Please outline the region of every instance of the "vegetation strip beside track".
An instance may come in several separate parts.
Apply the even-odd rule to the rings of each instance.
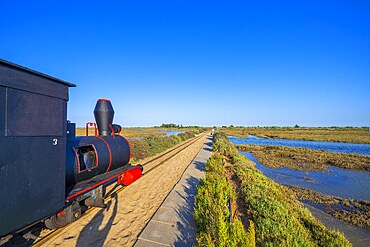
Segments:
[[[243,144],[244,145],[237,145],[237,149],[244,152],[251,152],[258,160],[261,163],[272,168],[278,168],[285,167],[296,170],[313,171],[322,171],[327,169],[331,166],[347,169],[365,171],[370,171],[370,156],[355,154],[348,154],[318,150],[314,150],[306,148],[298,148],[279,146],[263,146]]]
[[[198,225],[199,234],[197,239],[199,246],[254,246],[308,246],[351,246],[350,242],[339,232],[327,229],[320,221],[316,220],[297,198],[291,190],[274,182],[266,177],[254,167],[253,163],[238,153],[234,145],[230,142],[225,134],[217,132],[214,138],[213,150],[218,152],[212,155],[207,166],[207,176],[199,185],[196,200],[195,218]],[[234,194],[241,199],[242,204],[239,210],[249,218],[254,223],[255,243],[252,242],[254,238],[249,238],[249,242],[239,243],[234,238],[233,226],[228,223],[227,197]],[[253,232],[244,224],[246,231],[238,234],[244,235]],[[234,191],[230,190],[230,184],[238,184]]]
[[[222,164],[222,156],[216,153],[211,156],[206,165],[206,176],[201,181],[197,187],[197,194],[195,198],[195,203],[194,218],[197,225],[198,234],[197,239],[198,246],[222,247],[225,246],[255,246],[255,236],[253,222],[247,222],[243,225],[241,218],[237,215],[233,215],[232,205],[230,202],[237,197],[236,192],[227,179],[225,166],[224,168]]]
[[[144,169],[143,176],[149,173],[159,167],[182,151],[190,146],[200,139],[204,134],[201,134],[196,137],[194,137],[174,147],[160,155],[143,163]],[[58,235],[62,231],[69,227],[69,224],[65,227],[54,230],[50,230],[50,233],[39,239],[34,242],[32,246],[41,246],[47,242],[50,239]],[[114,186],[111,190],[106,196],[103,202],[107,203],[114,197],[128,187],[121,187]],[[92,207],[86,210],[79,220],[85,217],[96,210],[99,210],[99,208]],[[149,170],[145,171],[145,167],[163,157],[167,157],[161,161]],[[140,182],[140,180],[137,181]]]
[[[136,163],[136,162],[152,156],[164,151],[178,144],[195,136],[194,132],[186,132],[176,135],[167,136],[163,137],[150,135],[143,138],[139,140],[130,140],[130,146],[132,150],[133,157],[131,162]]]

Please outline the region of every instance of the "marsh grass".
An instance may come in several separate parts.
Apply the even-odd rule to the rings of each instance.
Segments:
[[[230,128],[225,128],[219,129],[229,135],[238,137],[247,138],[249,134],[264,138],[274,138],[289,139],[302,140],[323,141],[338,142],[359,143],[363,143],[370,144],[370,132],[368,127],[358,128],[351,127],[343,128],[336,127],[320,128],[303,128],[281,127],[234,127]]]
[[[253,163],[247,159],[242,155],[238,154],[236,149],[227,138],[225,134],[217,132],[214,138],[214,151],[229,161],[231,165],[227,167],[217,168],[221,170],[229,169],[236,177],[239,181],[238,195],[243,198],[245,208],[253,221],[255,228],[255,236],[256,246],[351,246],[351,243],[339,232],[330,230],[324,226],[321,222],[315,219],[311,214],[296,197],[294,193],[287,188],[276,183],[272,180],[266,177],[254,167]],[[216,173],[219,173],[216,168]],[[204,210],[208,209],[206,206]]]
[[[157,132],[153,130],[149,130],[138,128],[123,128],[120,134],[126,138],[130,138],[128,139],[134,138],[138,138],[150,136],[156,136],[160,137],[165,135],[167,133],[165,132]]]
[[[258,160],[261,163],[272,168],[277,168],[286,167],[292,169],[304,171],[321,171],[326,170],[329,166],[333,166],[346,169],[365,171],[370,171],[370,156],[355,154],[348,154],[324,151],[320,150],[314,150],[306,148],[296,148],[280,146],[269,146],[247,145],[237,145],[237,149],[244,152],[251,152]]]
[[[288,186],[289,189],[295,193],[299,200],[304,201],[310,201],[316,204],[320,204],[324,206],[327,213],[338,219],[358,226],[364,228],[370,229],[370,203],[366,201],[362,201],[331,196],[321,194],[317,192],[310,189],[303,188],[296,186]]]

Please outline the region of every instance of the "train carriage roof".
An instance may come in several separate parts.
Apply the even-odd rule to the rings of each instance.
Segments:
[[[69,87],[76,87],[76,85],[66,81],[47,75],[37,71],[24,67],[13,63],[2,59],[0,59],[0,65],[6,66],[11,68],[19,70],[25,72],[41,77],[48,79],[61,84],[65,85]]]

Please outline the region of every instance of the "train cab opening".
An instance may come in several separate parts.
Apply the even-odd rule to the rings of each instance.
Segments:
[[[75,149],[78,172],[82,172],[93,169],[94,168],[98,166],[98,162],[96,150],[94,146],[92,145],[89,145],[85,146],[81,146],[73,148]]]

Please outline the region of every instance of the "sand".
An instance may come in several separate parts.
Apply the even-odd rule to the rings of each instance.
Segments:
[[[108,209],[95,209],[91,213],[72,223],[63,229],[61,233],[49,240],[44,246],[132,246],[135,242],[138,235],[174,186],[179,180],[187,167],[195,157],[204,144],[207,136],[205,135],[189,147],[185,149],[178,154],[161,165],[161,168],[156,169],[144,176],[139,180],[129,186],[115,197],[108,203]],[[153,162],[156,164],[160,163],[165,158],[161,158]]]

